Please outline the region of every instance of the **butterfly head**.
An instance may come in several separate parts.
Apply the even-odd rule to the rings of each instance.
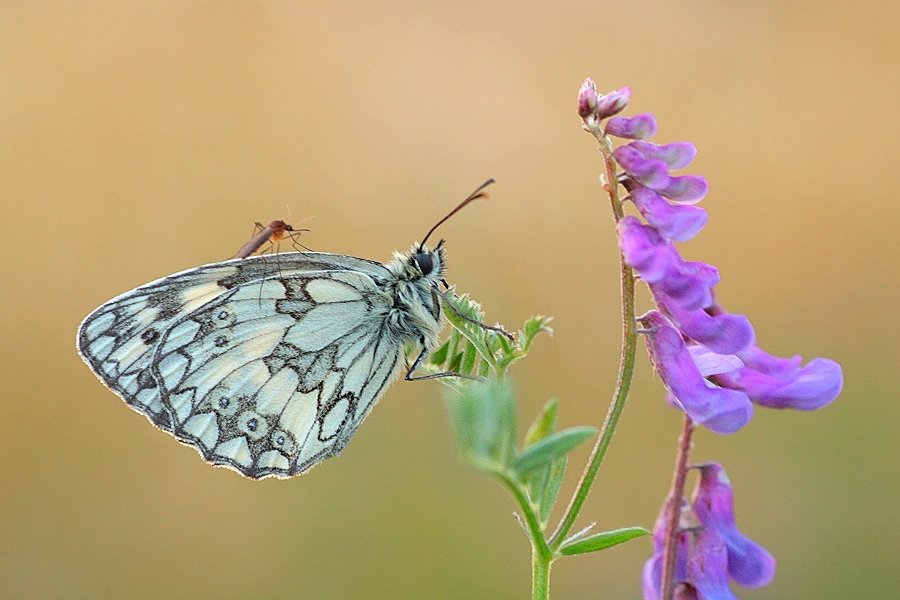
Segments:
[[[427,283],[429,288],[442,280],[446,266],[443,247],[443,240],[434,248],[430,248],[421,244],[416,244],[405,254],[395,253],[395,259],[391,265],[399,280],[412,281],[422,281]]]

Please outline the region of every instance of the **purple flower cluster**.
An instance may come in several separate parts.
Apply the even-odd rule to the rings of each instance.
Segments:
[[[696,598],[700,600],[737,600],[729,586],[729,578],[743,586],[752,588],[766,586],[774,577],[776,563],[774,557],[761,546],[741,533],[737,528],[734,521],[732,488],[723,468],[717,462],[696,466],[700,473],[699,481],[689,508],[681,511],[684,519],[691,512],[698,527],[680,527],[678,535],[675,568],[675,581],[679,583],[676,598]],[[666,525],[665,505],[656,524],[653,536],[654,556],[645,563],[643,575],[644,600],[660,600]]]
[[[747,316],[726,313],[713,294],[720,272],[712,265],[684,260],[674,243],[691,240],[707,223],[707,211],[695,206],[708,192],[705,177],[670,174],[689,165],[697,150],[687,141],[660,146],[644,140],[656,134],[657,124],[652,114],[618,117],[631,98],[628,87],[602,96],[589,78],[579,91],[578,110],[587,130],[600,140],[603,152],[625,172],[609,185],[622,185],[641,217],[622,215],[618,222],[619,245],[625,261],[649,287],[657,308],[637,319],[643,329],[650,359],[667,390],[669,403],[683,410],[692,420],[721,435],[736,432],[752,419],[754,404],[772,408],[817,409],[830,403],[839,395],[843,382],[841,367],[834,361],[817,357],[803,366],[800,355],[789,359],[771,356],[755,345],[755,332]],[[731,486],[720,464],[699,465],[700,479],[690,507],[684,500],[675,529],[675,598],[705,600],[736,599],[729,586],[729,579],[748,587],[765,586],[774,577],[775,559],[762,547],[739,532],[734,523]],[[654,531],[654,556],[645,564],[643,582],[645,600],[659,600],[662,594],[663,566],[670,512],[664,506]],[[610,136],[632,140],[612,150]],[[697,525],[683,524],[691,513]]]
[[[690,241],[705,225],[709,217],[704,209],[693,205],[707,194],[708,186],[704,177],[691,175],[673,176],[670,171],[685,168],[697,154],[694,145],[683,141],[660,146],[644,140],[656,134],[657,124],[651,113],[627,117],[616,116],[630,101],[629,87],[601,96],[591,80],[587,80],[579,92],[578,109],[586,124],[601,127],[604,135],[633,140],[612,150],[612,156],[624,172],[618,182],[627,190],[629,199],[646,222],[635,216],[624,216],[618,223],[619,243],[626,262],[649,287],[658,309],[641,317],[651,361],[669,391],[669,401],[683,410],[696,422],[717,433],[733,433],[751,421],[754,404],[773,408],[816,409],[832,402],[840,392],[843,380],[840,366],[834,361],[817,357],[803,367],[800,355],[788,360],[771,356],[755,345],[755,331],[746,316],[727,313],[715,300],[714,287],[719,281],[719,270],[709,264],[683,260],[674,242]]]

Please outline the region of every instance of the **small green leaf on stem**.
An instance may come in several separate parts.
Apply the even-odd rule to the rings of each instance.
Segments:
[[[551,398],[545,405],[527,432],[523,442],[525,447],[530,446],[553,433],[555,428],[559,404],[558,398]]]
[[[623,543],[632,539],[650,534],[651,532],[644,528],[640,527],[629,527],[596,534],[582,539],[577,539],[563,544],[558,552],[563,555],[569,555],[582,554],[602,550]]]
[[[512,468],[521,475],[525,475],[532,471],[548,464],[561,457],[565,456],[579,445],[597,433],[597,427],[581,426],[571,428],[552,434],[525,448],[519,456],[513,461]]]

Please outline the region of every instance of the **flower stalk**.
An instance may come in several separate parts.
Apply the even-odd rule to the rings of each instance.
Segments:
[[[690,453],[692,448],[692,438],[695,427],[691,418],[686,414],[683,421],[683,426],[679,441],[671,489],[667,499],[666,520],[667,518],[664,542],[662,596],[662,600],[673,600],[675,588],[676,554],[680,532],[681,515]]]

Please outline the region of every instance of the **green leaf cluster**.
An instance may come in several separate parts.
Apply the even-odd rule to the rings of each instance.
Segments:
[[[493,476],[507,488],[517,501],[520,511],[517,515],[531,541],[535,555],[542,555],[547,562],[562,556],[597,551],[649,533],[645,528],[635,527],[588,535],[592,526],[563,540],[552,540],[548,534],[549,519],[556,503],[566,469],[569,453],[597,434],[597,428],[583,425],[556,431],[559,401],[554,398],[547,402],[526,432],[521,445],[517,445],[518,433],[518,413],[515,392],[506,372],[510,365],[527,355],[536,336],[542,332],[552,333],[549,317],[537,316],[528,320],[512,341],[500,333],[481,325],[484,316],[478,304],[464,296],[449,299],[453,306],[445,306],[444,312],[453,327],[449,339],[431,356],[427,369],[432,372],[453,372],[478,379],[447,377],[440,379],[449,389],[445,399],[460,454],[464,461],[477,470]]]
[[[543,332],[552,334],[549,317],[537,316],[528,319],[513,341],[498,331],[499,327],[487,328],[483,325],[484,314],[479,304],[466,296],[453,296],[448,292],[444,299],[443,312],[452,327],[449,338],[429,358],[427,370],[431,372],[449,372],[483,378],[491,376],[502,378],[512,364],[527,355],[537,335]],[[460,379],[448,379],[444,381],[453,387]]]

